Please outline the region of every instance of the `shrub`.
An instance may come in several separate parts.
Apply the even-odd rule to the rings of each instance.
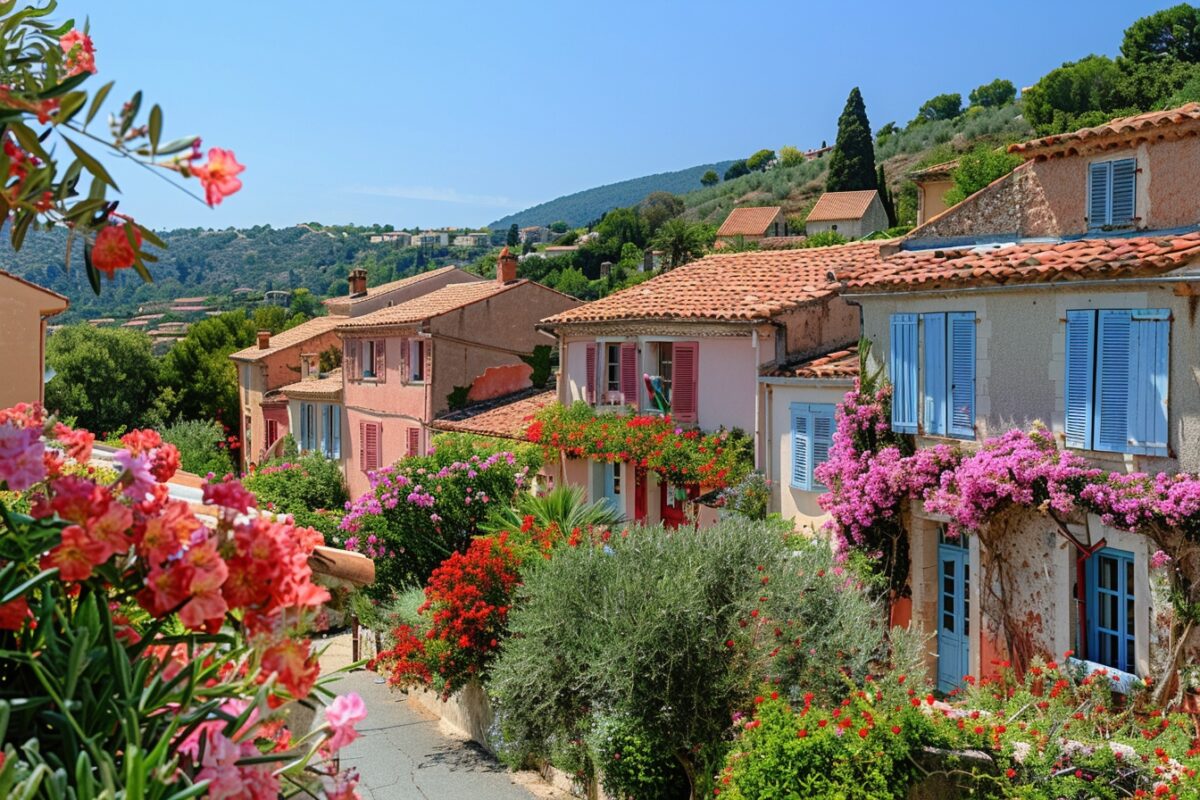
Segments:
[[[679,763],[661,743],[646,736],[634,721],[624,717],[598,716],[588,737],[587,743],[597,764],[602,765],[602,784],[607,794],[619,800],[673,800],[687,794],[689,788],[687,778]]]
[[[805,248],[820,247],[845,244],[848,240],[842,235],[835,231],[821,231],[809,236],[802,242],[801,246]]]
[[[228,448],[228,442],[219,423],[212,421],[191,420],[178,422],[164,429],[161,434],[163,441],[175,445],[180,454],[182,470],[201,476],[205,476],[210,473],[218,477],[231,473],[234,469],[234,463]]]
[[[749,519],[761,521],[766,519],[771,497],[771,484],[761,472],[751,472],[737,484],[723,491],[720,499],[726,509]]]
[[[755,686],[766,679],[784,687],[805,686],[821,697],[838,697],[844,690],[845,675],[860,681],[884,644],[879,612],[836,565],[824,543],[808,543],[795,551],[779,527],[733,519],[703,531],[666,532],[655,528],[635,528],[617,535],[602,534],[573,547],[576,537],[556,547],[546,567],[527,573],[509,622],[511,633],[492,669],[490,687],[496,698],[503,733],[514,753],[541,754],[554,742],[585,737],[593,714],[620,716],[678,760],[694,784],[698,767],[719,760],[732,713],[747,704]]]
[[[623,516],[604,500],[588,502],[585,490],[581,486],[565,485],[557,487],[542,495],[524,493],[519,495],[513,505],[494,507],[482,527],[484,531],[493,532],[527,530],[530,526],[542,530],[555,526],[560,531],[571,531],[576,528],[607,528],[620,524]]]
[[[314,452],[296,460],[269,464],[246,476],[243,484],[257,496],[263,508],[292,516],[296,523],[316,528],[328,537],[332,543],[337,544],[341,534],[339,528],[347,495],[338,463]]]

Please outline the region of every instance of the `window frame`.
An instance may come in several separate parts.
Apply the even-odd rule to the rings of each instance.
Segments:
[[[360,339],[359,368],[360,380],[370,381],[377,380],[377,376],[374,371],[376,352],[376,340],[371,338]]]
[[[1106,547],[1092,554],[1085,562],[1086,616],[1086,652],[1088,661],[1131,674],[1137,674],[1137,654],[1136,621],[1138,610],[1138,598],[1135,587],[1137,575],[1137,558],[1134,552]],[[1117,603],[1116,628],[1100,627],[1100,594],[1115,597]],[[1115,587],[1100,586],[1102,575],[1101,562],[1104,558],[1117,563],[1116,573],[1117,583]],[[1115,664],[1101,658],[1100,645],[1102,635],[1116,637]],[[1132,619],[1128,605],[1132,603]]]
[[[408,340],[408,383],[426,383],[425,365],[426,339],[415,337]]]
[[[978,311],[964,311],[938,311],[893,313],[889,318],[889,377],[894,387],[891,424],[896,432],[972,441],[977,438],[978,414]],[[969,342],[961,344],[969,349],[970,377],[970,403],[969,424],[955,422],[956,389],[959,385],[955,359],[960,343],[956,336],[956,328],[964,323],[970,332]],[[914,416],[911,422],[901,417],[907,412]],[[902,335],[912,337],[912,341],[900,341]],[[902,333],[906,327],[912,333]]]
[[[610,397],[614,395],[620,395],[621,383],[620,362],[621,342],[608,341],[604,342],[604,370],[603,374],[604,382],[604,404],[612,405]]]
[[[828,489],[816,479],[815,468],[828,460],[833,438],[836,431],[836,405],[831,403],[810,403],[794,402],[789,404],[789,451],[791,458],[788,472],[790,488],[800,491],[824,492]],[[798,442],[802,439],[804,447],[802,473],[797,481]],[[828,435],[823,442],[819,441],[817,433],[818,419],[828,426]],[[798,431],[796,422],[802,418],[805,422],[803,433]],[[823,457],[819,457],[819,451],[823,446],[824,452]]]
[[[1137,212],[1137,190],[1139,169],[1136,156],[1124,156],[1118,158],[1096,159],[1088,162],[1086,183],[1085,204],[1088,231],[1095,231],[1107,229],[1119,230],[1136,227],[1138,219]],[[1127,221],[1114,222],[1113,217],[1114,200],[1116,192],[1114,178],[1118,164],[1131,164],[1132,168],[1130,173],[1132,182],[1130,204],[1130,215]],[[1103,167],[1106,174],[1105,211],[1103,220],[1098,222],[1092,218],[1092,194],[1096,167]]]
[[[656,371],[650,375],[662,378],[668,406],[670,408],[673,380],[674,347],[677,340],[669,339],[643,339],[641,343],[645,368],[651,363]],[[657,413],[658,409],[653,403],[651,394],[643,381],[639,389],[639,393],[642,399],[641,408],[645,411]],[[662,367],[664,361],[662,354],[665,348],[671,355],[665,361],[671,368],[671,376],[663,376]]]

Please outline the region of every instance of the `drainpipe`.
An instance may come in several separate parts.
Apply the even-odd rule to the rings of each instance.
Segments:
[[[761,463],[761,453],[763,449],[763,435],[761,429],[761,401],[756,390],[754,401],[754,432],[755,462],[756,466]],[[754,354],[755,383],[757,388],[757,380],[761,362],[760,355],[760,344],[757,328],[752,328],[752,346]]]

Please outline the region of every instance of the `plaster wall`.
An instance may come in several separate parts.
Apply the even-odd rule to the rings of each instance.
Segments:
[[[833,230],[849,239],[857,239],[876,231],[883,231],[889,228],[887,215],[877,195],[868,207],[861,218],[853,219],[829,220],[806,222],[805,227],[807,235]]]
[[[932,181],[925,181],[917,184],[918,190],[918,215],[917,224],[922,225],[929,220],[945,211],[949,207],[945,199],[946,194],[954,185],[951,179]]]
[[[351,499],[357,497],[369,489],[367,473],[360,468],[360,457],[361,439],[359,428],[361,422],[373,422],[381,425],[379,463],[381,467],[390,465],[406,456],[408,445],[408,429],[416,427],[421,430],[418,451],[423,453],[429,443],[429,432],[423,428],[419,420],[394,416],[387,416],[348,406],[345,410],[344,425],[342,435],[342,455],[343,469]]]
[[[19,280],[0,273],[0,340],[4,345],[0,350],[0,374],[5,378],[0,384],[0,408],[10,407],[20,402],[32,403],[44,400],[43,383],[44,376],[45,328],[44,316],[65,310],[68,304],[66,300],[49,294]]]

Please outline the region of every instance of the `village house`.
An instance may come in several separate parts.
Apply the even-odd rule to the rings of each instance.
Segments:
[[[741,238],[747,241],[758,241],[766,237],[781,237],[789,235],[788,224],[781,207],[777,206],[734,208],[729,214],[718,230],[717,237],[720,242]]]
[[[1200,105],[1194,104],[1012,146],[1026,160],[1011,173],[916,229],[870,278],[848,280],[845,298],[860,304],[875,367],[885,367],[893,388],[892,427],[915,436],[919,447],[948,442],[969,449],[987,437],[1042,422],[1062,446],[1107,471],[1152,473],[1200,470],[1200,390],[1194,374],[1200,358],[1196,311],[1200,288],[1200,197],[1193,190],[1200,160]],[[935,633],[938,683],[946,690],[1012,652],[1074,653],[1087,663],[1116,671],[1122,687],[1135,677],[1159,676],[1180,645],[1184,663],[1196,663],[1200,639],[1172,642],[1173,611],[1161,574],[1149,564],[1154,547],[1148,537],[1116,530],[1091,514],[1059,525],[1048,515],[1020,508],[1006,513],[1005,552],[987,552],[976,537],[947,537],[944,520],[916,503],[906,523],[911,551],[912,619]],[[995,609],[998,590],[1020,624],[1004,631]],[[1011,570],[1003,586],[996,565],[1001,561]]]
[[[776,486],[772,505],[803,524],[822,518],[815,499],[822,487],[813,484],[811,470],[825,458],[833,428],[820,427],[815,438],[810,432],[792,433],[796,421],[810,418],[793,414],[792,403],[819,406],[813,413],[832,423],[834,406],[848,382],[842,375],[811,376],[808,382],[786,387],[779,372],[845,349],[859,337],[858,310],[839,299],[833,274],[868,274],[879,257],[880,243],[872,242],[838,247],[714,254],[632,287],[545,320],[542,325],[558,334],[561,369],[557,396],[564,405],[583,401],[603,412],[659,414],[656,398],[646,389],[646,380],[660,384],[674,422],[706,431],[739,428],[753,438],[757,465]],[[713,515],[684,507],[671,487],[630,463],[616,464],[563,459],[559,468],[564,482],[587,487],[592,500],[609,498],[629,520],[675,524],[698,513],[703,524]],[[759,392],[760,377],[764,378],[764,393]]]
[[[915,183],[917,190],[917,225],[921,226],[950,207],[945,198],[950,189],[954,186],[952,175],[958,164],[957,160],[932,165],[909,173],[907,177]]]
[[[0,350],[0,373],[5,376],[0,388],[0,408],[11,407],[20,402],[32,403],[44,401],[44,385],[46,380],[45,347],[48,319],[66,310],[70,304],[66,297],[4,271],[0,269],[0,339],[6,344]]]
[[[411,246],[413,235],[404,231],[389,231],[370,235],[369,240],[370,243],[388,243],[403,247]]]
[[[449,245],[449,233],[444,231],[423,231],[412,236],[411,241],[411,246],[426,247],[445,247]]]
[[[454,246],[461,247],[488,247],[491,243],[491,236],[489,232],[483,231],[456,235],[453,241]]]
[[[540,319],[577,306],[580,301],[531,281],[517,278],[517,258],[505,248],[499,258],[496,279],[448,285],[414,299],[359,316],[341,319],[336,327],[343,340],[343,400],[346,414],[341,443],[343,466],[352,496],[369,488],[367,473],[428,448],[432,420],[450,408],[453,398],[461,393],[467,402],[478,402],[529,387],[532,368],[522,360],[539,345],[550,346],[551,340],[534,328]]]
[[[528,226],[519,229],[518,234],[519,243],[524,244],[528,243],[532,244],[536,244],[548,242],[553,238],[554,234],[546,226]]]
[[[368,289],[366,270],[354,269],[349,276],[349,294],[324,301],[329,316],[318,317],[275,335],[259,330],[255,345],[230,355],[238,368],[239,396],[242,408],[241,418],[242,468],[277,455],[284,438],[290,431],[295,439],[300,432],[300,419],[291,413],[289,397],[282,390],[300,379],[314,376],[309,358],[318,358],[322,352],[341,352],[341,342],[334,329],[342,321],[402,302],[451,284],[483,280],[455,267],[446,267]]]
[[[858,239],[875,232],[884,231],[889,228],[888,218],[877,190],[859,190],[861,191],[826,192],[819,198],[806,219],[805,226],[807,236],[826,231],[835,232],[848,239]]]

